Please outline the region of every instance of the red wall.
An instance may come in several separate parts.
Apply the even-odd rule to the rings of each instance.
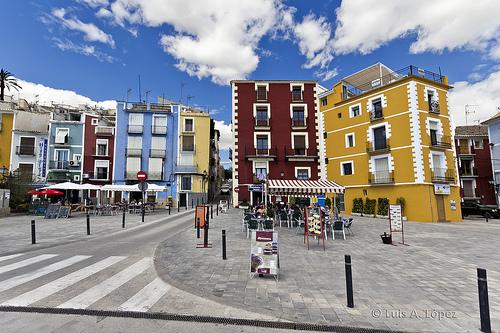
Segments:
[[[476,187],[481,198],[481,203],[484,204],[496,205],[496,202],[494,189],[494,185],[489,183],[493,178],[491,159],[489,143],[489,139],[483,139],[483,149],[475,149],[474,164],[477,169],[478,173],[478,177],[476,179]]]
[[[252,161],[248,161],[245,156],[245,147],[252,148],[254,144],[254,130],[253,103],[270,103],[270,120],[271,148],[277,148],[277,160],[269,162],[269,179],[295,179],[295,167],[302,166],[311,168],[311,180],[318,180],[318,160],[312,161],[290,162],[285,159],[285,147],[291,148],[292,120],[290,116],[291,93],[289,82],[281,83],[275,83],[269,82],[268,101],[256,101],[255,82],[244,83],[236,83],[237,89],[237,98],[236,102],[237,110],[236,118],[238,123],[236,136],[238,140],[238,181],[240,185],[253,183]],[[302,104],[307,104],[307,130],[299,131],[308,133],[309,149],[309,155],[319,155],[317,148],[317,133],[315,125],[316,101],[314,97],[314,83],[304,83],[303,101],[295,103]],[[249,193],[245,186],[239,186],[239,200],[249,200]],[[280,176],[281,170],[285,173],[284,178]]]
[[[95,128],[98,125],[92,125],[90,120],[100,118],[97,116],[85,114],[85,121],[84,153],[83,162],[83,174],[87,174],[94,175],[94,159],[103,160],[109,160],[109,174],[108,181],[93,181],[86,178],[81,179],[83,183],[92,183],[97,185],[112,184],[112,177],[114,149],[114,135],[110,136],[96,136],[95,132]],[[96,138],[108,140],[108,157],[100,156],[96,157]],[[111,123],[105,126],[112,126]]]

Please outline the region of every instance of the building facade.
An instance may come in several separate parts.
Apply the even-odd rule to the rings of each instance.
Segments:
[[[490,153],[491,159],[490,158],[495,192],[495,196],[497,207],[500,202],[500,142],[500,111],[498,113],[482,123],[482,124],[487,126],[488,130],[488,136]]]
[[[220,191],[222,183],[222,179],[220,175],[220,171],[221,163],[220,165],[219,147],[220,131],[215,129],[215,122],[211,119],[210,130],[210,145],[209,182],[209,191],[208,196],[211,201]]]
[[[156,196],[155,201],[165,205],[170,196],[175,202],[177,181],[175,174],[175,165],[177,160],[178,134],[178,119],[180,111],[180,106],[174,103],[163,101],[159,103],[140,103],[118,102],[117,107],[113,170],[113,184],[137,184],[137,172],[141,170],[148,174],[148,183],[153,183],[165,187],[167,191],[151,194]],[[137,196],[137,198],[129,198],[128,193],[124,191],[124,199],[140,199],[141,193],[130,192],[130,196]],[[115,192],[114,201],[121,201],[120,192]]]
[[[322,136],[327,178],[345,186],[345,211],[351,212],[355,198],[368,199],[388,198],[391,204],[401,197],[405,200],[404,214],[409,220],[431,222],[461,220],[460,201],[460,192],[448,106],[448,77],[411,66],[396,72],[378,63],[345,78],[334,85],[333,89],[320,95],[322,118]]]
[[[10,171],[9,167],[11,163],[10,164],[12,141],[12,133],[14,117],[14,112],[15,106],[14,102],[10,101],[0,101],[0,164],[0,174],[6,175]]]
[[[209,189],[211,148],[210,131],[212,121],[208,113],[184,107],[183,106],[178,124],[179,130],[177,169],[176,167],[178,197],[180,205],[184,206],[203,202],[207,202]]]
[[[232,114],[233,146],[231,151],[232,155],[233,179],[233,204],[237,206],[239,202],[247,202],[253,205],[264,201],[264,196],[262,184],[266,179],[281,179],[285,180],[302,179],[318,180],[321,174],[321,162],[319,158],[320,142],[318,135],[319,123],[318,86],[315,81],[249,81],[243,80],[231,82],[232,96]]]
[[[457,153],[457,160],[460,179],[461,192],[461,196],[463,200],[475,202],[486,205],[496,205],[490,150],[488,136],[488,127],[483,125],[472,125],[470,126],[457,126],[455,129],[455,145]]]

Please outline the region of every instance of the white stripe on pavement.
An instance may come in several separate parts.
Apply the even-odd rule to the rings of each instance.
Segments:
[[[22,255],[24,255],[24,253],[18,253],[20,254],[16,254],[4,256],[0,257],[0,262],[3,261],[11,259],[18,257]]]
[[[21,261],[8,265],[0,267],[0,273],[4,273],[10,271],[36,263],[42,261],[58,256],[55,254],[44,254]]]
[[[21,306],[27,306],[66,288],[100,271],[126,258],[122,256],[111,256],[96,263],[69,274],[35,289],[20,295],[4,302],[0,305]]]
[[[170,286],[164,282],[159,278],[157,278],[147,285],[136,294],[120,306],[118,310],[125,311],[129,311],[146,312],[150,310],[152,306],[158,302],[163,295],[165,295],[170,288]]]
[[[75,308],[81,309],[86,308],[110,293],[147,269],[152,266],[152,262],[151,258],[144,258],[123,270],[97,285],[89,289],[70,300],[58,306],[58,308]]]
[[[0,282],[0,292],[7,290],[20,285],[38,278],[45,275],[69,266],[86,259],[90,258],[92,256],[77,255],[61,261],[39,269],[33,272],[28,273],[5,280]]]

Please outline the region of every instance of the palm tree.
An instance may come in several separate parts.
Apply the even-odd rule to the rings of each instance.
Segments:
[[[2,68],[0,71],[0,100],[3,101],[4,99],[4,91],[6,87],[10,92],[10,88],[12,88],[16,90],[22,89],[22,88],[17,82],[17,81],[10,72],[7,71]]]

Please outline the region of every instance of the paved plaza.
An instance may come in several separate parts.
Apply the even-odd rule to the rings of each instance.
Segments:
[[[295,229],[279,228],[280,273],[278,283],[271,277],[249,278],[250,241],[241,230],[242,211],[237,208],[212,219],[209,237],[212,249],[197,249],[195,245],[203,240],[196,240],[194,228],[190,227],[164,241],[156,250],[155,263],[158,274],[170,284],[199,296],[224,304],[284,320],[312,323],[410,331],[447,332],[479,332],[479,316],[476,271],[477,266],[487,269],[491,318],[493,330],[497,332],[500,327],[500,250],[500,222],[494,219],[487,223],[481,219],[445,224],[405,223],[405,240],[408,245],[383,245],[379,235],[388,229],[388,220],[360,217],[354,217],[353,234],[344,239],[326,240],[326,251],[312,242],[309,252],[304,245],[302,236]],[[344,254],[352,255],[355,308],[346,308]],[[221,260],[221,228],[227,231],[227,260]]]

